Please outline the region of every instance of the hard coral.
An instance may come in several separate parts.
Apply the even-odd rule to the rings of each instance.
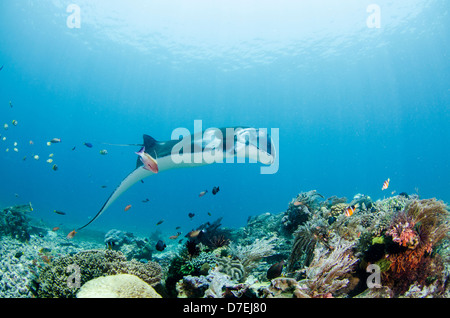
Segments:
[[[69,298],[74,297],[80,286],[92,279],[103,276],[108,275],[123,273],[136,275],[148,283],[154,286],[160,281],[162,273],[161,267],[157,264],[152,262],[145,264],[134,261],[129,263],[121,252],[110,250],[89,250],[70,255],[55,259],[39,273],[38,279],[34,284],[38,286],[37,291],[37,296],[42,297],[58,297]]]
[[[118,274],[120,275],[115,275],[96,278],[85,283],[80,289],[77,294],[77,298],[162,298],[151,286],[135,275],[125,274]]]

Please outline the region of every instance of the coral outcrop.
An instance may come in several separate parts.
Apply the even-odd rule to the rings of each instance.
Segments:
[[[128,261],[121,252],[109,250],[92,250],[80,252],[74,255],[70,255],[54,259],[41,270],[35,283],[37,296],[42,297],[75,297],[76,293],[81,285],[92,279],[103,276],[119,274],[131,274],[137,276],[150,285],[155,286],[160,282],[162,275],[162,270],[159,264],[153,262],[141,263],[134,260]]]
[[[109,276],[99,277],[88,281],[81,287],[77,293],[77,298],[162,298],[151,286],[135,275],[123,274]]]
[[[0,236],[4,235],[8,235],[20,241],[24,242],[30,239],[30,234],[31,228],[30,223],[30,219],[27,213],[30,212],[30,205],[17,205],[0,210]]]

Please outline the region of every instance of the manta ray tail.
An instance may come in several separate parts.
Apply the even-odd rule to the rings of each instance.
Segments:
[[[128,189],[137,182],[145,178],[154,173],[143,168],[142,163],[138,158],[136,169],[127,176],[113,192],[106,201],[103,205],[99,211],[88,223],[77,229],[80,230],[86,227],[99,217],[112,203]],[[156,147],[158,146],[158,142],[152,137],[147,135],[143,135],[144,142],[145,152],[149,153],[156,152]]]

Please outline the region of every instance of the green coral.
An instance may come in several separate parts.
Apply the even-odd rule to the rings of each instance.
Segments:
[[[188,261],[186,262],[180,266],[180,273],[184,275],[188,275],[192,274],[195,270],[195,267],[192,261]]]
[[[383,244],[385,243],[384,238],[383,236],[376,236],[378,237],[373,237],[372,240],[372,245],[375,244]]]
[[[374,263],[380,267],[380,271],[382,272],[386,272],[390,268],[391,264],[392,263],[388,260],[384,258],[382,259],[381,259]]]

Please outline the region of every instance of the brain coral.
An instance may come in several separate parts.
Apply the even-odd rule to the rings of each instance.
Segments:
[[[161,298],[161,296],[148,284],[136,276],[128,274],[118,274],[120,275],[115,275],[96,278],[85,283],[79,290],[77,294],[77,298]]]
[[[145,264],[134,261],[127,261],[122,252],[110,250],[90,250],[80,252],[74,255],[70,255],[55,259],[40,272],[37,280],[35,283],[38,287],[36,291],[36,296],[41,297],[75,297],[76,293],[80,287],[88,281],[98,277],[117,274],[130,274],[135,275],[153,286],[159,283],[162,275],[161,267],[157,263],[149,262]]]

